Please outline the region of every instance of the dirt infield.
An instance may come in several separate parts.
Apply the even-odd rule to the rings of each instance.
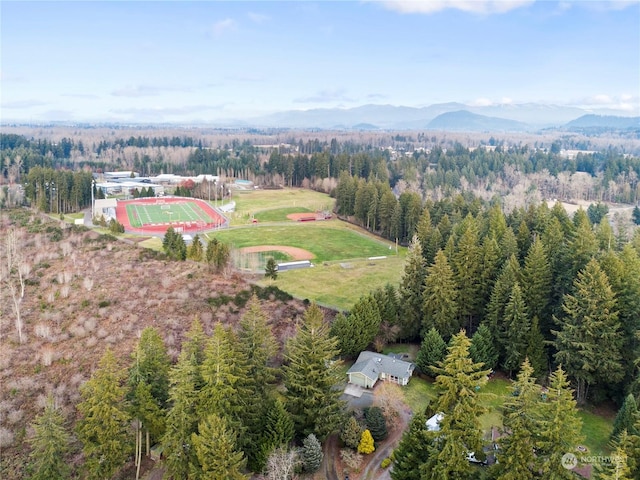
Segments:
[[[273,245],[260,245],[262,246],[246,247],[239,250],[243,253],[256,253],[268,251],[280,251],[285,253],[291,256],[293,260],[309,260],[315,257],[311,252],[304,249],[289,246]]]
[[[305,212],[307,213],[297,213],[287,214],[287,218],[294,221],[310,221],[323,220],[327,220],[331,218],[331,216],[326,216],[325,214],[321,213]]]

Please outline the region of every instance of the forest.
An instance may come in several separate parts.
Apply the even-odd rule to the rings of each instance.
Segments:
[[[470,148],[455,142],[406,153],[376,145],[291,139],[287,153],[238,141],[213,148],[192,137],[107,139],[97,144],[69,140],[54,142],[3,134],[0,164],[5,185],[20,183],[29,206],[42,212],[65,213],[82,209],[90,201],[92,170],[134,168],[143,173],[215,173],[251,179],[264,186],[284,185],[326,189],[336,200],[336,214],[374,233],[409,246],[402,280],[361,298],[349,312],[340,312],[330,321],[315,303],[308,306],[289,338],[277,341],[260,300],[252,298],[234,329],[221,318],[206,335],[201,320],[195,319],[173,358],[168,354],[161,330],[146,328],[128,359],[119,358],[107,347],[96,369],[80,388],[71,430],[51,399],[33,423],[27,474],[32,478],[112,478],[128,464],[139,469],[153,445],[161,445],[166,478],[249,478],[251,472],[276,480],[316,472],[323,464],[322,443],[338,433],[350,460],[369,452],[372,444],[384,437],[380,423],[392,421],[392,412],[371,413],[354,421],[341,399],[339,361],[354,359],[362,349],[381,350],[387,344],[399,342],[420,344],[416,364],[421,375],[433,378],[440,393],[427,412],[417,412],[391,459],[391,479],[473,479],[577,478],[560,460],[581,441],[577,407],[612,403],[618,410],[611,439],[611,456],[620,460],[598,469],[592,478],[634,479],[640,474],[640,278],[640,220],[638,211],[640,159],[614,150],[568,158],[560,155],[561,145]],[[483,470],[472,466],[464,458],[471,452],[483,455],[482,432],[477,420],[482,411],[475,393],[495,370],[514,380],[502,414],[505,435],[497,442],[496,464]],[[167,241],[167,263],[217,256],[172,248]],[[593,205],[570,216],[559,202],[546,203],[551,199],[593,201]],[[606,201],[637,205],[631,215],[608,216]],[[436,412],[444,414],[438,434],[427,429],[424,421]],[[82,450],[82,468],[72,470],[67,459],[77,453]],[[22,271],[20,266],[9,267],[1,279],[8,282]],[[180,160],[161,155],[162,149],[180,149]],[[3,259],[11,248],[3,241]]]

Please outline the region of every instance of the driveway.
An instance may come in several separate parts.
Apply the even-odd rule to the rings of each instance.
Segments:
[[[373,405],[373,393],[370,389],[365,389],[356,385],[351,384],[347,384],[341,399],[347,402],[349,409],[353,410],[366,408]]]

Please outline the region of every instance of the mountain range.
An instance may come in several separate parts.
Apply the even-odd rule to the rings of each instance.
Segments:
[[[473,106],[452,102],[420,107],[414,107],[370,104],[352,108],[334,108],[284,111],[241,121],[233,122],[238,126],[245,126],[279,128],[305,128],[371,130],[381,129],[390,130],[407,130],[416,129],[462,131],[534,131],[546,128],[559,128],[568,130],[590,128],[619,129],[640,129],[640,117],[625,117],[612,115],[613,111],[601,110],[599,116],[583,108],[532,103],[522,104],[506,104],[486,106]]]

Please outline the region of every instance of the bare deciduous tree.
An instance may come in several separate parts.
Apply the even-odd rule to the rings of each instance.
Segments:
[[[298,477],[295,474],[296,467],[300,462],[297,450],[289,450],[284,447],[280,447],[272,452],[269,456],[267,461],[265,478],[268,480],[293,480]]]
[[[2,259],[2,266],[0,269],[0,280],[5,286],[11,298],[15,317],[15,325],[20,344],[24,342],[23,329],[23,322],[21,314],[21,305],[24,297],[26,280],[30,274],[31,268],[29,264],[25,261],[22,255],[21,246],[24,236],[24,232],[15,228],[12,228],[7,231],[3,244]]]

